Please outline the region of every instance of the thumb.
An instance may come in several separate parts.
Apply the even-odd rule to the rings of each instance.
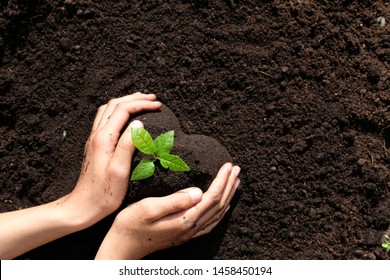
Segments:
[[[131,137],[131,128],[134,127],[143,127],[143,123],[141,121],[135,120],[130,123],[130,124],[121,136],[117,144],[113,157],[113,161],[116,162],[121,165],[121,167],[125,168],[126,170],[130,170],[131,159],[133,155],[136,148],[135,147],[132,142]]]
[[[125,139],[130,142],[130,145],[132,149],[132,153],[134,153],[135,148],[134,143],[133,145],[131,138],[132,140],[131,133],[131,128],[143,128],[144,126],[142,122],[138,120],[133,120],[128,127],[125,132],[122,136]]]
[[[131,154],[130,155],[128,154],[126,155],[127,157],[131,156],[134,152],[135,151],[135,147],[132,142],[131,133],[131,128],[143,128],[143,124],[142,122],[138,120],[135,120],[131,122],[125,131],[124,131],[119,140],[117,146],[124,150],[128,150]]]
[[[193,206],[198,203],[202,199],[202,195],[203,195],[202,191],[198,188],[192,187],[194,188],[189,188],[181,190],[177,192],[167,196],[158,198],[155,198],[155,203],[156,211],[158,208],[158,214],[154,218],[158,220],[166,216],[181,212]]]

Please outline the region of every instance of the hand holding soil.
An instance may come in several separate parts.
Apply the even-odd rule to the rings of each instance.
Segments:
[[[84,160],[79,180],[74,191],[72,192],[67,200],[78,208],[80,213],[88,213],[89,215],[87,223],[90,225],[117,210],[121,204],[126,193],[129,179],[130,159],[132,158],[135,148],[131,142],[130,127],[143,125],[138,122],[132,123],[121,133],[131,115],[140,111],[155,110],[161,107],[161,103],[157,101],[155,95],[134,94],[120,98],[111,100],[108,104],[100,107],[93,124],[91,135],[87,142],[84,154]]]
[[[180,191],[166,197],[154,198],[147,198],[128,207],[121,211],[115,220],[113,225],[103,242],[96,257],[98,259],[139,259],[155,251],[178,245],[194,237],[197,237],[209,233],[221,220],[230,207],[230,202],[240,182],[238,178],[240,167],[227,163],[220,170],[216,178],[211,185],[208,191],[203,194],[199,188],[191,188]]]
[[[183,131],[179,121],[175,114],[165,104],[158,110],[143,113],[135,117],[136,120],[140,120],[154,138],[168,131],[174,131],[174,140],[172,153],[181,157],[189,166],[191,170],[184,172],[173,172],[163,168],[160,164],[156,164],[156,170],[152,177],[145,180],[133,181],[129,182],[129,190],[124,203],[129,204],[151,196],[161,196],[168,195],[187,187],[197,187],[205,192],[208,188],[217,174],[221,166],[227,162],[234,162],[227,149],[223,146],[215,139],[206,135],[196,134],[187,134]],[[135,151],[132,163],[132,174],[137,165],[144,157],[143,153]]]
[[[137,93],[120,98],[111,100],[108,104],[100,107],[93,124],[92,131],[85,148],[84,159],[80,176],[75,188],[71,193],[53,202],[30,208],[0,214],[0,259],[13,258],[32,249],[69,234],[87,228],[117,210],[123,201],[128,185],[132,159],[135,149],[131,141],[131,127],[142,127],[142,122],[134,121],[127,125],[131,115],[143,111],[155,110],[161,107],[161,103],[156,100],[156,96]],[[178,192],[167,197],[145,199],[121,211],[104,241],[96,258],[140,258],[155,251],[182,243],[192,238],[210,232],[222,218],[228,209],[231,200],[239,183],[238,176],[240,169],[228,162],[221,169],[208,191],[203,194],[199,188],[192,188]]]

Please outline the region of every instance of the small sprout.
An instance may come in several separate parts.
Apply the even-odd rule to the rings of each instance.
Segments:
[[[147,158],[143,158],[135,168],[131,176],[132,181],[145,179],[151,177],[155,171],[155,160],[159,160],[161,166],[172,171],[189,171],[190,169],[186,163],[178,156],[170,153],[173,147],[174,139],[174,130],[162,134],[154,139],[154,140],[147,130],[143,128],[131,128],[131,133],[132,141],[136,148],[143,153],[152,157],[152,159]]]
[[[65,138],[67,135],[67,131],[64,129],[62,133],[62,137]]]
[[[388,241],[386,241],[382,243],[382,247],[387,251],[390,251],[390,242]]]
[[[384,248],[388,253],[390,250],[390,230],[389,230],[383,235],[382,240],[382,245],[381,243],[382,248]]]

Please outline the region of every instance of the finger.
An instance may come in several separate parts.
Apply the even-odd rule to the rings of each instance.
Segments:
[[[211,232],[220,221],[217,221],[215,222],[206,228],[202,230],[195,234],[192,238],[195,238],[200,236],[205,235]]]
[[[196,220],[203,216],[213,208],[220,203],[227,183],[229,178],[232,171],[232,163],[225,163],[220,169],[216,177],[211,184],[208,190],[204,193],[204,198],[197,206],[196,210],[193,210],[191,217]]]
[[[140,100],[129,102],[122,102],[117,105],[104,126],[100,129],[106,132],[119,138],[120,133],[125,125],[126,125],[131,115],[143,111],[151,111],[159,109],[163,105],[158,101]],[[118,141],[118,139],[115,140]]]
[[[241,181],[237,178],[240,171],[240,169],[238,166],[234,166],[225,187],[223,196],[227,195],[225,200],[222,199],[206,212],[199,218],[198,225],[203,228],[221,217],[221,214],[225,212],[231,201],[240,182]],[[207,195],[207,191],[204,195],[206,199]]]
[[[222,196],[224,188],[227,183],[232,170],[232,163],[225,163],[220,169],[215,179],[214,179],[207,192],[203,194],[202,199],[193,207],[186,209],[185,213],[181,213],[183,217],[186,217],[186,223],[193,226],[190,228],[194,235],[200,228],[204,228],[206,221],[202,218],[215,208]],[[165,220],[169,222],[180,217],[180,214],[174,215],[167,216]],[[205,197],[206,193],[208,195]],[[213,213],[216,211],[214,209]]]
[[[230,209],[230,205],[228,205],[228,206],[225,210],[223,214],[220,218],[206,226],[195,234],[192,238],[194,238],[210,233],[220,222],[225,215],[229,210]]]
[[[143,100],[148,101],[152,101],[156,100],[156,95],[152,94],[144,94],[137,92],[137,93],[125,96],[118,98],[112,99],[108,102],[102,115],[99,123],[97,128],[102,128],[107,122],[110,119],[111,115],[114,111],[118,104],[125,102],[131,102]]]
[[[232,171],[233,165],[230,163],[225,163],[220,169],[218,172],[216,177],[211,184],[207,192],[207,193],[211,193],[217,196],[222,194],[228,181],[230,175]]]
[[[179,213],[188,209],[193,206],[201,200],[203,195],[202,191],[198,188],[188,188],[167,196],[158,198],[149,198],[154,200],[153,203],[153,211],[152,216],[153,222],[164,222],[163,218],[168,216],[170,220],[174,214]]]
[[[98,151],[94,153],[95,159],[101,162],[105,162],[110,163],[110,159],[113,155],[115,151],[117,145],[123,128],[127,123],[131,115],[132,114],[144,110],[156,110],[162,106],[161,102],[153,101],[137,100],[137,101],[121,103],[118,104],[112,114],[112,118],[108,121],[107,121],[105,126],[101,128],[100,126],[103,121],[104,113],[100,122],[94,134],[92,141],[92,145],[99,147]],[[108,109],[108,105],[105,111],[105,113]]]
[[[191,208],[186,214],[190,222],[194,220],[196,225],[193,230],[194,234],[202,230],[217,221],[219,222],[228,207],[238,185],[237,177],[239,173],[240,169],[237,165],[233,167],[228,163],[221,167],[221,168],[209,189],[203,196],[202,201],[197,204],[196,207]]]
[[[227,185],[228,186],[233,186],[225,189],[220,203],[224,205],[226,205],[231,202],[230,201],[235,192],[235,191],[238,186],[240,182],[240,181],[238,178],[240,171],[241,170],[239,166],[234,166],[228,180]],[[238,180],[237,185],[236,187],[235,185],[237,180]]]
[[[100,106],[95,117],[92,127],[92,132],[90,133],[93,133],[97,129],[100,122],[102,118],[104,112],[105,112],[107,105],[107,104]]]
[[[131,160],[135,150],[135,146],[133,144],[131,138],[131,127],[138,127],[142,128],[143,126],[141,121],[136,120],[130,123],[130,124],[119,139],[118,143],[115,149],[111,162],[112,167],[115,169],[119,169],[123,170],[129,174],[131,167]]]

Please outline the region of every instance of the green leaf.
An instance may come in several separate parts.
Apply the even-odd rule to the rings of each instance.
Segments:
[[[384,242],[381,244],[384,249],[388,251],[390,251],[390,243],[388,242]]]
[[[154,143],[156,148],[156,152],[157,156],[164,154],[168,154],[171,152],[174,142],[174,131],[172,130],[173,131],[169,131],[160,135],[154,139]]]
[[[158,158],[161,164],[164,168],[169,169],[173,171],[189,171],[190,169],[188,166],[179,156],[171,154],[161,154],[163,155],[159,155]]]
[[[132,173],[131,178],[132,181],[145,179],[148,178],[154,174],[155,168],[154,162],[152,160],[143,158],[135,168]]]
[[[131,129],[131,133],[132,141],[136,148],[142,152],[146,154],[153,155],[155,152],[156,147],[155,146],[154,142],[150,134],[143,128],[136,128],[132,127]]]

